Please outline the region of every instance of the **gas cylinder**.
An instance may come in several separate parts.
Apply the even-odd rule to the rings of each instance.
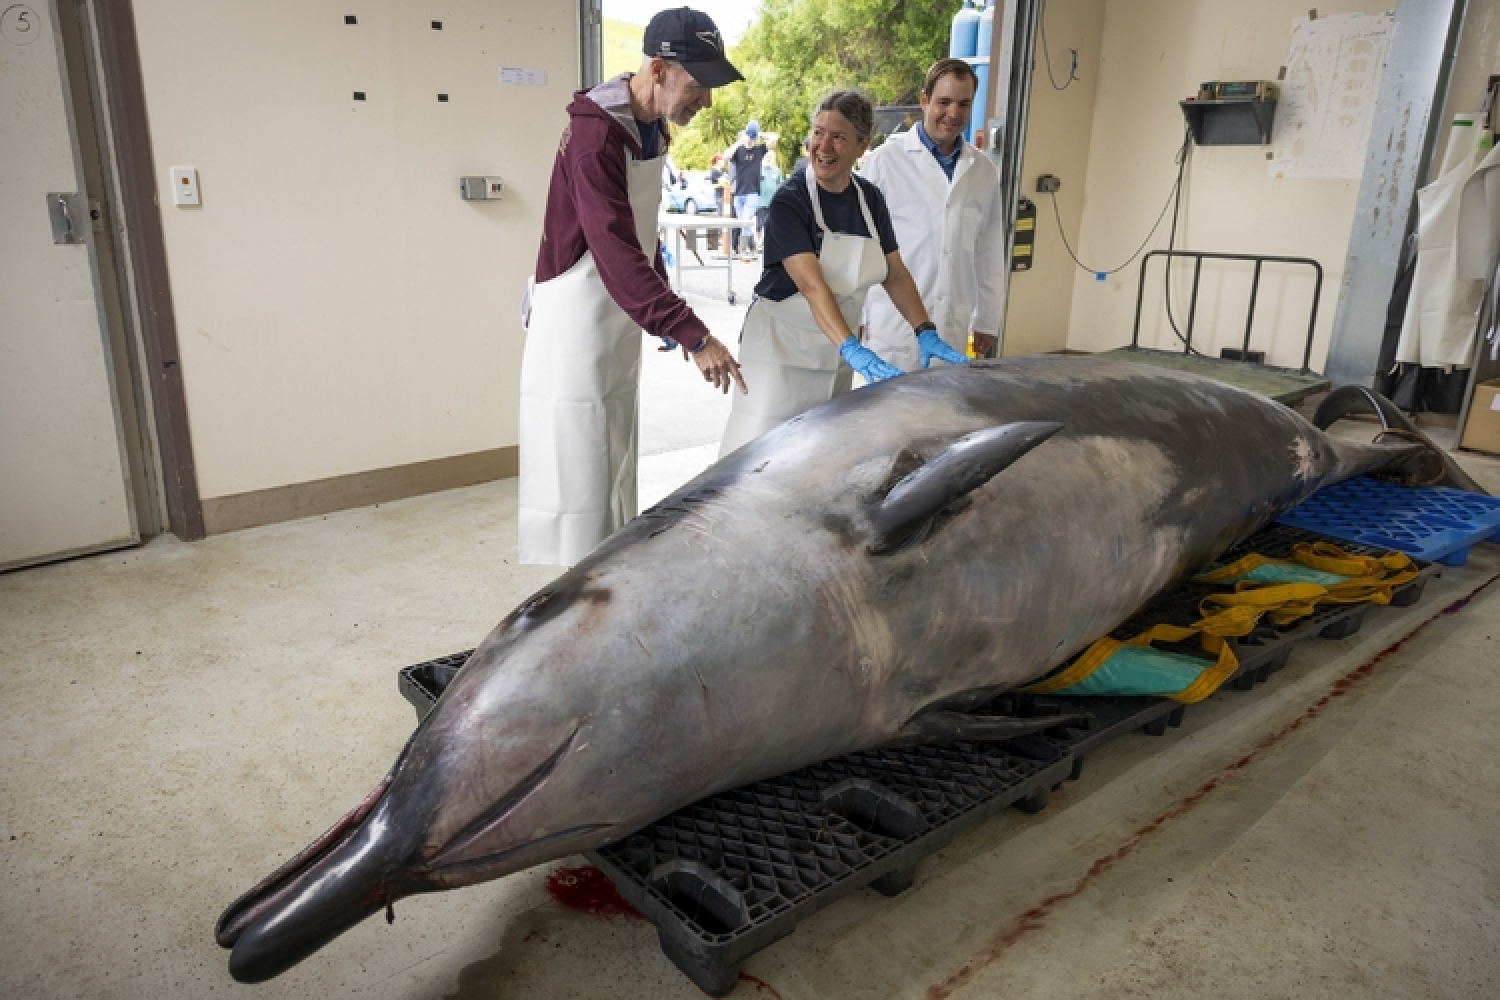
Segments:
[[[955,15],[951,24],[949,54],[951,58],[971,59],[976,53],[980,16],[974,5],[973,0],[964,0],[963,5]]]
[[[983,7],[978,15],[975,47],[971,54],[977,58],[986,59],[990,58],[991,53],[994,25],[995,5],[991,3]]]
[[[973,106],[968,139],[972,144],[980,132],[984,130],[988,113],[987,98],[989,87],[990,68],[993,63],[992,55],[995,9],[995,3],[990,3],[983,8],[979,15],[977,24],[975,57],[977,61],[975,68],[978,79],[978,84]]]

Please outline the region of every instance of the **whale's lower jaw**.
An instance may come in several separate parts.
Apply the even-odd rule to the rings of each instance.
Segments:
[[[360,906],[348,908],[293,937],[276,933],[275,927],[262,922],[251,925],[241,933],[233,948],[229,960],[229,973],[237,982],[249,984],[265,982],[288,970],[361,921],[385,908],[396,896],[367,900]]]

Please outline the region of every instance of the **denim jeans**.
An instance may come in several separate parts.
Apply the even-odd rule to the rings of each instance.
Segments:
[[[759,205],[759,192],[742,195],[734,195],[733,200],[734,217],[738,219],[748,219],[753,220],[756,216]],[[745,231],[737,228],[731,231],[731,242],[734,253],[738,254],[740,247],[741,235],[745,237],[749,245],[753,246],[754,239],[752,231]]]

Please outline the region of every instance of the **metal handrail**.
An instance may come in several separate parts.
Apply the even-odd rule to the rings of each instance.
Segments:
[[[1311,258],[1178,250],[1156,250],[1149,252],[1142,257],[1131,347],[1139,347],[1140,322],[1148,265],[1152,257],[1190,257],[1195,259],[1189,311],[1184,336],[1184,354],[1192,354],[1191,343],[1195,318],[1202,261],[1208,259],[1254,261],[1254,267],[1241,360],[1247,360],[1262,267],[1266,262],[1308,265],[1315,270],[1315,282],[1301,372],[1308,372],[1323,277],[1323,267]]]

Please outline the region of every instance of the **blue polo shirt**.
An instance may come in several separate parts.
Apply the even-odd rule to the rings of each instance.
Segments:
[[[928,135],[923,124],[919,121],[915,127],[920,141],[932,154],[944,171],[947,177],[951,181],[957,163],[962,151],[963,141],[961,135],[957,140],[952,153],[947,155],[943,154],[936,144]]]

